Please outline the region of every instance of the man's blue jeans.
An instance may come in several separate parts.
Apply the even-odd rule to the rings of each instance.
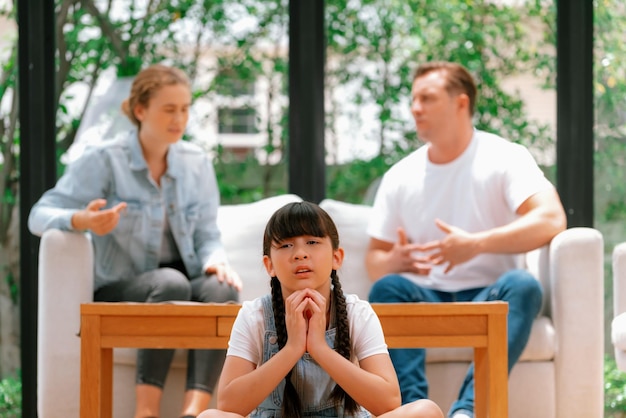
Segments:
[[[488,301],[501,300],[509,303],[508,322],[508,370],[510,371],[519,358],[528,340],[533,322],[541,307],[543,293],[540,283],[526,270],[513,270],[504,274],[491,286],[455,292],[445,292],[424,288],[398,274],[387,275],[375,282],[370,292],[369,301],[373,303],[428,302],[447,302]],[[399,380],[403,403],[408,403],[418,399],[428,398],[428,385],[425,372],[425,349],[390,349],[389,352]],[[460,390],[458,399],[453,404],[450,410],[450,415],[459,410],[474,411],[474,384],[472,363],[469,369]]]

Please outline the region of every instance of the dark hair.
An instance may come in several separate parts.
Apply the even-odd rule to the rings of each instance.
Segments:
[[[160,64],[156,64],[146,68],[139,72],[133,81],[129,97],[123,101],[121,108],[123,112],[135,126],[140,127],[141,123],[136,117],[134,113],[135,106],[139,104],[147,107],[154,93],[164,86],[181,84],[190,87],[190,82],[186,74],[180,69]]]
[[[451,62],[440,61],[436,61],[423,64],[418,67],[414,73],[413,82],[418,78],[432,72],[440,72],[446,76],[446,89],[450,95],[465,94],[469,97],[469,110],[470,116],[474,116],[477,93],[476,84],[471,74],[466,68],[459,64]]]
[[[314,203],[304,201],[287,204],[274,213],[266,225],[263,242],[263,254],[269,256],[272,243],[299,236],[306,235],[317,237],[329,237],[334,250],[339,249],[339,236],[334,222],[326,212]],[[351,353],[350,336],[345,297],[336,271],[332,270],[331,274],[336,322],[336,351],[350,361]],[[280,283],[277,277],[271,277],[271,286],[272,302],[278,340],[279,350],[285,346],[287,339],[287,333],[285,321],[285,308]],[[299,396],[291,381],[292,370],[285,376],[286,382],[283,396],[282,417],[297,418],[302,417],[302,408]],[[337,403],[344,402],[344,408],[346,412],[352,413],[358,411],[358,404],[337,384],[331,394],[331,398]]]

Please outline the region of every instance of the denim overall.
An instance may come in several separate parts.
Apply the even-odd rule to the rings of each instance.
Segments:
[[[362,408],[354,415],[345,415],[343,405],[337,405],[329,399],[335,383],[330,377],[315,361],[309,354],[305,353],[302,358],[298,361],[292,374],[291,379],[299,395],[303,409],[302,417],[318,418],[327,417],[345,418],[349,417],[362,418],[370,418],[371,414]],[[267,295],[262,298],[264,315],[265,329],[263,356],[263,363],[267,362],[279,349],[271,299],[271,295]],[[250,414],[250,418],[281,418],[282,397],[284,392],[285,383],[284,378],[267,398]],[[334,326],[326,332],[326,342],[334,349],[336,330]]]

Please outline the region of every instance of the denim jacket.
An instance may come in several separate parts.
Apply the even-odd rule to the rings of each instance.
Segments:
[[[28,226],[33,234],[40,235],[48,229],[72,230],[71,216],[94,199],[103,198],[107,200],[107,209],[121,202],[127,202],[127,210],[121,214],[119,223],[111,233],[101,236],[93,234],[92,239],[95,255],[95,291],[106,284],[124,278],[128,278],[158,268],[160,250],[166,212],[168,217],[172,233],[184,264],[190,277],[200,276],[209,265],[227,261],[220,239],[220,234],[216,221],[219,204],[219,192],[212,164],[205,152],[195,145],[181,141],[170,145],[167,157],[167,170],[161,179],[160,187],[151,179],[147,165],[142,153],[136,130],[132,130],[122,138],[108,141],[96,147],[88,149],[80,158],[68,166],[65,173],[53,188],[44,193],[29,213]]]

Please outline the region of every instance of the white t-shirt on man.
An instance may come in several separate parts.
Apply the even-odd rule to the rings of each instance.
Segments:
[[[534,194],[553,188],[526,148],[490,133],[475,130],[472,140],[463,154],[453,161],[445,164],[434,164],[428,160],[428,145],[424,145],[391,167],[384,176],[377,192],[367,232],[372,238],[395,243],[398,239],[398,227],[404,228],[410,242],[423,244],[435,240],[441,240],[446,234],[435,225],[435,218],[469,232],[483,231],[510,223],[517,218],[516,212],[520,205]],[[509,270],[524,267],[523,254],[481,254],[467,262],[457,266],[444,275],[445,265],[434,266],[429,275],[401,273],[421,286],[450,292],[487,286],[495,282],[499,276]]]

